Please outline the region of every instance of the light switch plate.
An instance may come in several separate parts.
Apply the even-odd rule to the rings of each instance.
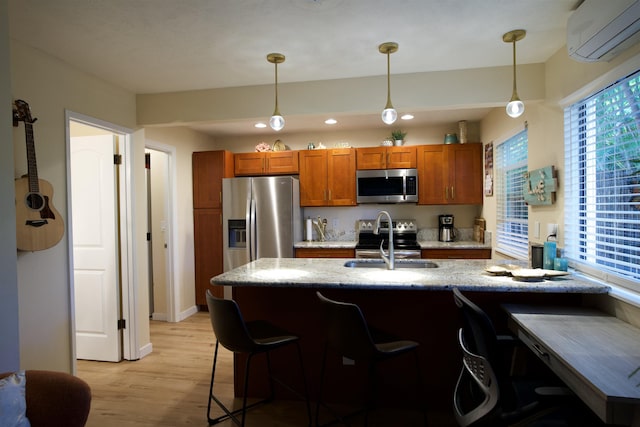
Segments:
[[[539,221],[535,221],[534,224],[534,231],[533,229],[534,238],[539,238],[540,236],[540,223]]]

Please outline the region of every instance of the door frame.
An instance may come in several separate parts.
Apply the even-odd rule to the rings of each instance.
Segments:
[[[168,171],[166,192],[167,208],[167,221],[170,226],[170,232],[167,237],[168,250],[166,254],[167,260],[167,282],[166,291],[167,313],[167,319],[156,319],[159,320],[165,320],[169,322],[178,322],[185,319],[180,315],[181,299],[176,284],[178,280],[177,274],[180,270],[177,264],[178,258],[176,255],[176,243],[178,239],[177,233],[178,227],[177,221],[178,215],[176,202],[177,198],[177,171],[176,162],[177,156],[176,147],[147,139],[145,141],[145,148],[161,152],[167,155],[168,161]]]
[[[121,236],[121,254],[119,259],[121,270],[121,287],[122,309],[121,318],[125,320],[127,327],[122,330],[123,358],[127,360],[135,360],[140,358],[140,347],[138,337],[138,327],[137,289],[135,285],[134,274],[135,264],[134,260],[133,221],[132,208],[134,204],[132,189],[132,163],[128,160],[132,158],[132,135],[134,131],[102,120],[65,109],[66,157],[66,172],[67,194],[71,195],[71,135],[69,125],[71,120],[118,134],[123,136],[123,146],[121,152],[123,156],[123,168],[121,172],[121,182],[125,185],[120,190],[121,218],[120,232]],[[77,363],[76,356],[75,298],[73,243],[73,213],[71,197],[67,196],[68,235],[68,273],[70,289],[70,317],[72,366],[73,372],[76,372]]]

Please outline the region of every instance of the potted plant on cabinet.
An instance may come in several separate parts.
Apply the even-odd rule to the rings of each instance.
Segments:
[[[399,146],[403,145],[403,142],[406,135],[406,133],[399,129],[391,131],[391,137],[395,142],[395,146]]]

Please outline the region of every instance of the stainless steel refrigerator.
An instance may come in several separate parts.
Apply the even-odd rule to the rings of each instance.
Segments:
[[[302,233],[301,212],[299,197],[299,182],[296,176],[265,177],[229,178],[223,179],[223,228],[224,272],[260,258],[294,258],[294,243],[301,240]]]

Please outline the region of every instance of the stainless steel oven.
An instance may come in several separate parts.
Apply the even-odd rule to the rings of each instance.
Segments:
[[[375,220],[364,219],[358,220],[357,227],[357,232],[358,240],[355,249],[355,257],[361,259],[369,259],[380,258],[380,245],[382,244],[384,251],[388,250],[388,238],[389,226],[388,221],[382,221],[379,234],[374,234],[373,229],[375,224]],[[417,225],[415,220],[409,219],[395,220],[391,225],[393,234],[394,246],[394,254],[396,259],[417,259],[421,258],[421,250],[417,240]]]

